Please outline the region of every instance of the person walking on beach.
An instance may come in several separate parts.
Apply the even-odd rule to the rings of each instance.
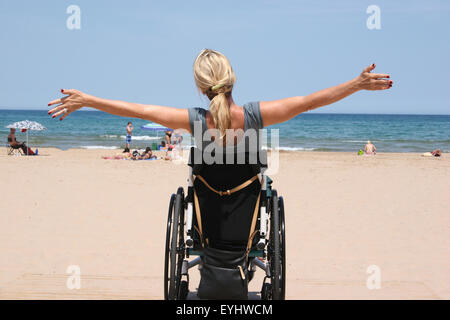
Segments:
[[[126,146],[125,150],[128,149],[130,149],[130,146],[132,137],[132,133],[133,129],[132,122],[128,122],[128,123],[126,127],[127,134],[126,137]]]
[[[372,141],[367,141],[367,144],[365,146],[364,151],[366,155],[375,155],[376,153],[376,147],[370,142]]]
[[[154,105],[149,105],[101,98],[93,96],[75,89],[60,89],[65,96],[51,101],[48,105],[53,107],[48,112],[53,118],[60,117],[61,121],[73,112],[84,107],[91,107],[115,115],[139,118],[160,124],[171,129],[184,129],[195,136],[194,129],[199,128],[201,137],[204,130],[217,129],[211,132],[221,133],[216,140],[232,144],[239,143],[234,139],[226,139],[226,129],[239,130],[258,129],[290,120],[299,114],[331,104],[362,90],[385,90],[391,88],[393,83],[388,74],[371,73],[377,65],[372,64],[367,67],[355,78],[335,86],[304,96],[296,96],[278,100],[250,102],[241,106],[235,103],[232,93],[236,79],[235,74],[228,59],[220,52],[204,48],[198,55],[193,65],[194,79],[198,90],[210,99],[209,110],[201,108],[179,108]],[[193,126],[199,122],[200,126]]]

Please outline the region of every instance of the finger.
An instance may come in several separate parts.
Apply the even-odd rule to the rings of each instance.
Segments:
[[[57,104],[62,104],[63,102],[62,98],[58,99],[56,99],[48,103],[48,106],[51,106]]]
[[[60,122],[61,121],[66,118],[69,114],[73,112],[74,111],[68,111],[60,118]]]
[[[66,94],[70,96],[71,95],[77,92],[76,91],[75,89],[61,89],[61,92],[64,94]]]
[[[389,80],[390,76],[391,75],[385,74],[380,74],[372,73],[368,76],[371,78],[376,79],[388,78]]]
[[[48,114],[51,115],[51,114],[56,112],[62,110],[68,106],[64,103],[62,104],[61,104],[48,111]]]
[[[53,118],[57,117],[65,113],[66,109],[64,108],[60,110],[53,114],[52,117]]]
[[[383,80],[379,80],[375,86],[375,90],[383,90],[390,89],[392,87],[393,83],[392,81]]]
[[[61,109],[63,105],[59,105],[54,108],[48,111],[48,113],[49,115]]]
[[[391,80],[373,80],[373,83],[378,86],[383,86],[392,85],[393,83],[393,81]]]
[[[368,89],[368,90],[372,91],[376,91],[389,89],[392,87],[388,85],[377,86],[379,85],[375,86],[374,86]]]
[[[389,89],[393,86],[389,85],[381,85],[377,87],[377,90],[384,90]]]
[[[48,103],[48,106],[51,106],[57,104],[63,104],[65,99],[67,99],[70,95],[74,93],[74,90],[72,89],[66,90],[68,89],[60,89],[61,93],[69,95],[62,98],[56,99]]]
[[[364,72],[370,73],[371,71],[375,69],[376,66],[374,62],[373,64],[365,68],[363,71]]]
[[[65,103],[65,102],[68,97],[68,96],[58,99],[56,99],[48,103],[48,107],[49,106],[57,104],[61,104],[61,105]],[[50,115],[50,112],[49,113]]]

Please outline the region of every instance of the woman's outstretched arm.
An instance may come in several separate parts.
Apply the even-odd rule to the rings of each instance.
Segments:
[[[147,105],[122,101],[104,99],[92,96],[77,90],[71,89],[62,89],[61,92],[67,96],[51,101],[48,106],[58,105],[47,112],[50,116],[51,113],[53,118],[60,116],[61,121],[71,113],[83,107],[90,107],[112,114],[125,117],[131,117],[143,119],[158,123],[172,129],[185,129],[190,131],[188,111],[187,109],[169,107],[153,105]]]
[[[272,101],[264,101],[260,102],[260,108],[264,126],[285,122],[290,119],[301,113],[334,103],[360,90],[384,90],[392,87],[392,80],[385,80],[391,77],[387,74],[376,74],[371,72],[375,67],[374,63],[363,70],[363,72],[356,78],[339,85],[316,92],[307,96],[295,97]]]

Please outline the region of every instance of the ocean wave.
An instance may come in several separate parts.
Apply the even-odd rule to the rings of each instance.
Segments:
[[[133,134],[132,139],[133,140],[139,141],[148,140],[160,140],[164,138],[161,136],[157,137],[155,136],[134,136]],[[119,139],[124,140],[126,139],[126,135],[100,135],[101,138],[114,139]]]
[[[367,143],[368,140],[343,140],[343,142],[359,143]],[[373,140],[369,140],[372,142],[377,142],[379,141]]]
[[[316,150],[316,148],[312,148],[296,147],[278,147],[274,150],[283,151],[312,151]],[[272,148],[268,147],[262,147],[263,150],[272,150]]]
[[[140,141],[143,140],[162,140],[163,138],[164,137],[148,136],[132,136],[132,140]],[[119,137],[124,140],[127,138],[125,137],[127,136],[123,135]]]
[[[121,136],[117,135],[100,135],[101,138],[118,138]]]
[[[109,150],[115,149],[119,149],[119,147],[113,146],[97,146],[93,145],[95,146],[81,146],[81,148],[86,149],[111,149]]]

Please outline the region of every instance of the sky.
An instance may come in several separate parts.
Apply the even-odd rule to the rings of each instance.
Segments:
[[[105,98],[178,107],[207,107],[208,101],[197,92],[192,73],[192,65],[197,54],[204,48],[219,50],[229,58],[237,76],[233,94],[236,103],[241,104],[252,101],[278,99],[293,96],[303,96],[354,78],[369,64],[377,63],[376,72],[390,74],[394,84],[393,89],[376,92],[360,92],[337,103],[314,111],[336,113],[433,114],[450,114],[450,77],[448,69],[450,53],[450,1],[399,1],[364,0],[314,1],[285,0],[211,1],[200,0],[182,1],[42,0],[38,1],[0,0],[0,109],[47,109],[47,103],[60,96],[59,88],[74,88]],[[365,12],[370,5],[376,5],[380,10],[380,29],[369,29],[366,22],[374,14]],[[66,10],[71,4],[80,7],[80,29],[67,28],[67,21],[73,15]]]

